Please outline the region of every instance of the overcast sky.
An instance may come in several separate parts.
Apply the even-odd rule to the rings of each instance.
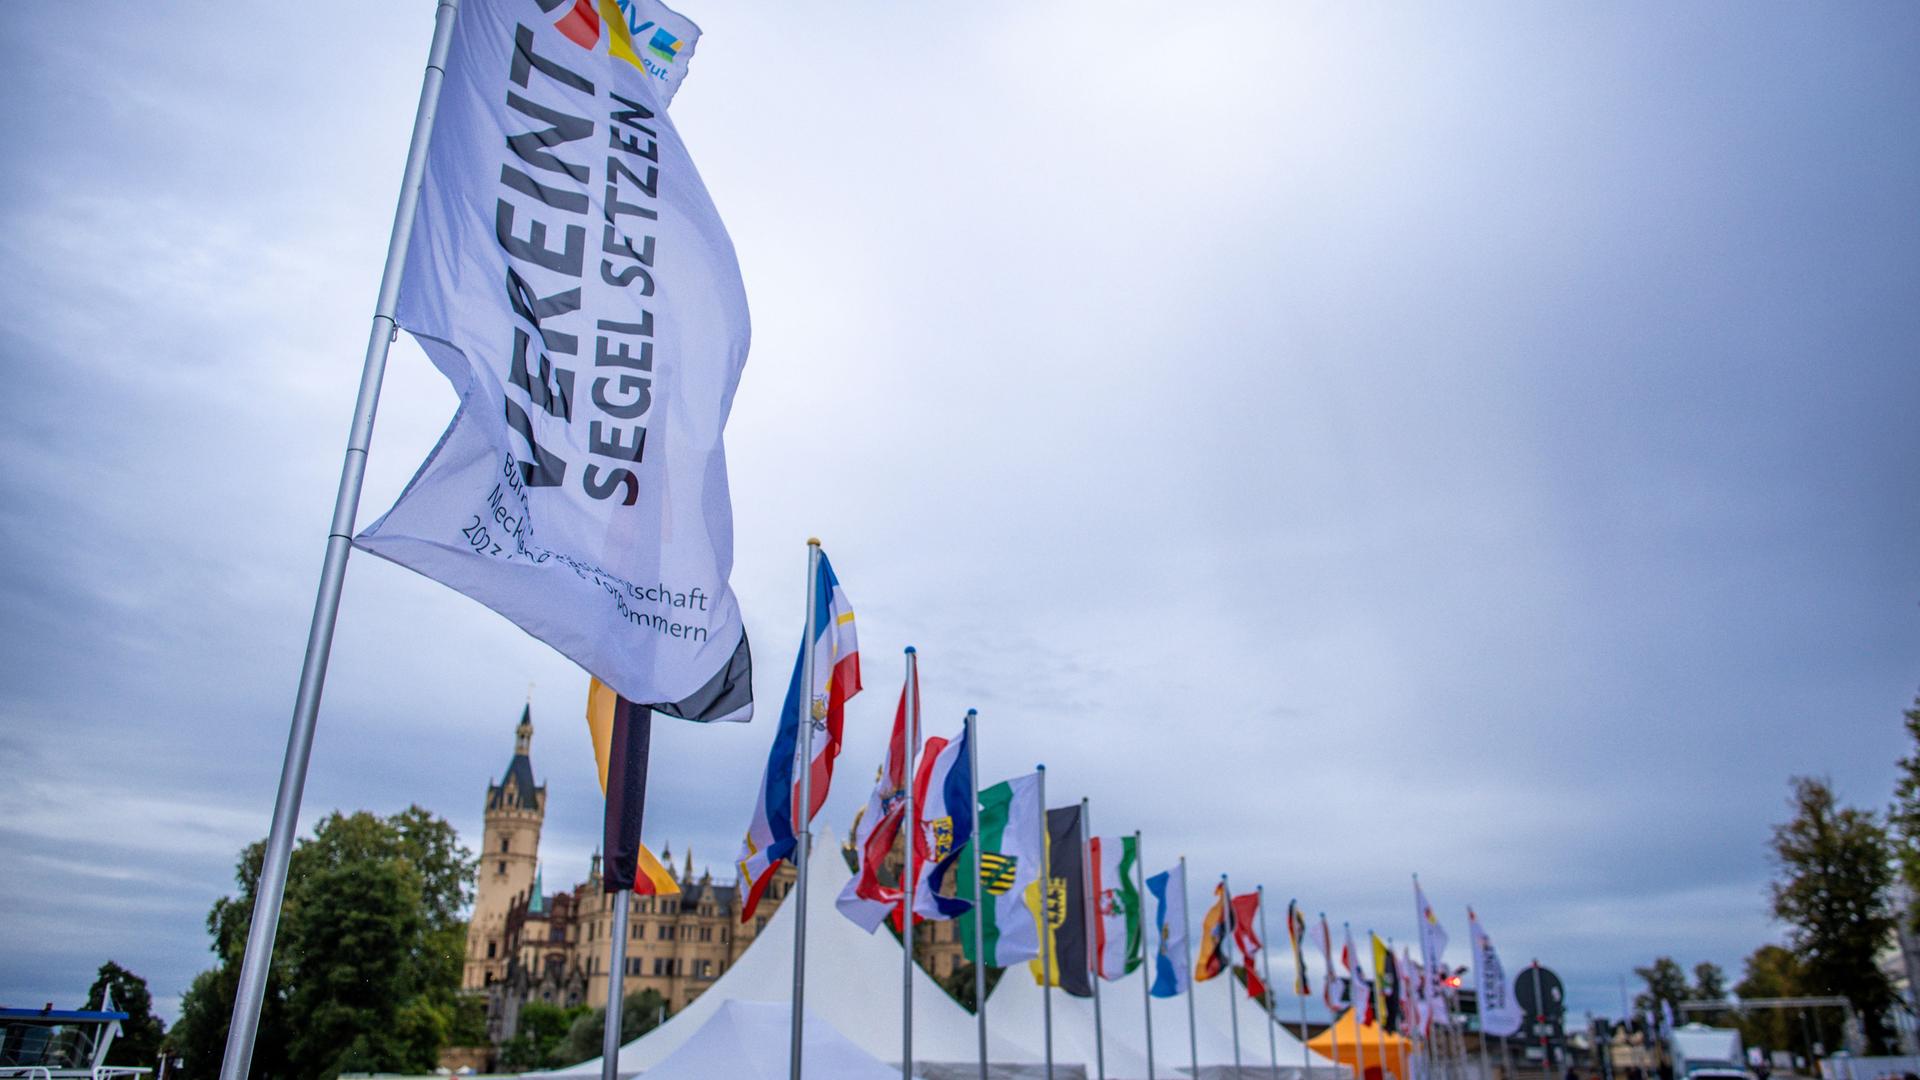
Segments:
[[[674,113],[740,253],[755,339],[728,431],[740,596],[756,653],[760,715],[751,726],[657,729],[648,839],[729,878],[801,623],[805,537],[821,535],[858,613],[865,677],[827,817],[841,830],[864,799],[898,689],[901,647],[919,646],[931,732],[978,706],[989,781],[1046,761],[1054,799],[1089,798],[1100,831],[1143,829],[1149,864],[1174,859],[1406,941],[1414,929],[1408,874],[1419,872],[1465,963],[1465,905],[1481,912],[1512,969],[1537,956],[1566,976],[1574,1009],[1618,1010],[1621,977],[1659,953],[1728,967],[1783,932],[1767,915],[1767,839],[1796,773],[1830,776],[1846,801],[1884,806],[1920,669],[1920,212],[1920,8],[1901,4],[1183,4],[787,5],[685,0],[706,32]],[[90,5],[15,0],[0,6],[0,137],[0,359],[9,389],[0,576],[0,1005],[76,1004],[107,958],[147,976],[168,1020],[193,974],[213,963],[203,922],[243,845],[266,832],[339,462],[432,20],[433,3]],[[352,560],[303,816],[424,804],[477,844],[485,785],[504,770],[529,683],[549,809],[542,851],[550,888],[583,879],[600,826],[580,671],[473,601],[364,554]],[[381,406],[361,524],[388,506],[453,413],[453,393],[403,336]]]

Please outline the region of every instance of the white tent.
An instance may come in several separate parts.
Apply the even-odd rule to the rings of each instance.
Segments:
[[[815,842],[809,873],[806,1008],[877,1060],[898,1063],[901,1045],[901,952],[897,940],[883,928],[869,936],[836,910],[834,900],[851,875],[831,830],[823,829]],[[729,1001],[760,1002],[788,1007],[791,996],[794,904],[782,904],[743,955],[697,999],[658,1028],[621,1047],[617,1071],[622,1077],[645,1072],[666,1060]],[[914,969],[914,1061],[978,1064],[978,1047],[975,1020],[917,965]],[[994,1063],[1038,1063],[1041,1053],[990,1029],[989,1054]],[[597,1079],[602,1062],[597,1058],[540,1076]]]
[[[1101,1015],[1106,1076],[1112,1080],[1143,1080],[1147,1076],[1144,989],[1138,976],[1102,984]],[[1023,1044],[1044,1045],[1042,992],[1024,964],[1007,971],[988,1002],[989,1027]],[[1197,984],[1194,1031],[1203,1075],[1229,1075],[1234,1060],[1231,1019],[1226,977]],[[1085,1062],[1091,1076],[1096,1058],[1093,1002],[1054,991],[1052,1004],[1055,1062]],[[1186,998],[1152,999],[1155,1075],[1186,1075],[1191,1059]],[[1243,995],[1237,1005],[1243,1075],[1265,1078],[1272,1074],[1264,1013]],[[1336,1065],[1317,1052],[1303,1058],[1303,1045],[1286,1029],[1274,1027],[1280,1073],[1291,1080],[1298,1080],[1309,1056],[1314,1073],[1327,1080]]]
[[[726,1001],[672,1053],[644,1074],[648,1080],[784,1080],[789,1074],[790,1006],[763,1002]],[[886,1065],[861,1049],[808,1009],[803,1026],[804,1075],[844,1080],[898,1080],[898,1067]]]

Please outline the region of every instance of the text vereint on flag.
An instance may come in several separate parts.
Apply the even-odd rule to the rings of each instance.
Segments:
[[[733,529],[722,434],[748,350],[750,320],[732,243],[666,108],[698,39],[698,27],[652,0],[557,5],[547,0],[467,0],[453,30],[395,315],[452,385],[460,403],[445,434],[389,511],[357,536],[356,546],[433,578],[494,609],[636,703],[682,702],[709,689],[720,674],[748,664],[743,625],[730,584]],[[750,717],[750,679],[734,679],[748,705],[718,714],[731,720]]]

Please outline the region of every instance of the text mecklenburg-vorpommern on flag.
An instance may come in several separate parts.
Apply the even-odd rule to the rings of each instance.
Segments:
[[[461,398],[451,426],[390,511],[357,537],[358,546],[441,581],[504,615],[636,703],[675,703],[719,691],[713,682],[744,670],[744,628],[731,586],[732,528],[722,434],[748,348],[750,320],[732,243],[666,110],[693,50],[697,26],[649,0],[466,0],[455,26],[399,297],[397,322],[415,337]],[[705,719],[746,719],[751,702],[727,710],[681,709]]]

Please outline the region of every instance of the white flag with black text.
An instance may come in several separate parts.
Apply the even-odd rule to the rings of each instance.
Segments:
[[[750,342],[746,299],[731,241],[666,110],[694,49],[699,28],[652,0],[465,0],[457,17],[396,315],[461,398],[451,426],[390,511],[358,536],[356,545],[458,589],[552,645],[627,698],[695,719],[746,719],[751,713],[749,666],[741,616],[730,586],[732,523],[722,435]]]

